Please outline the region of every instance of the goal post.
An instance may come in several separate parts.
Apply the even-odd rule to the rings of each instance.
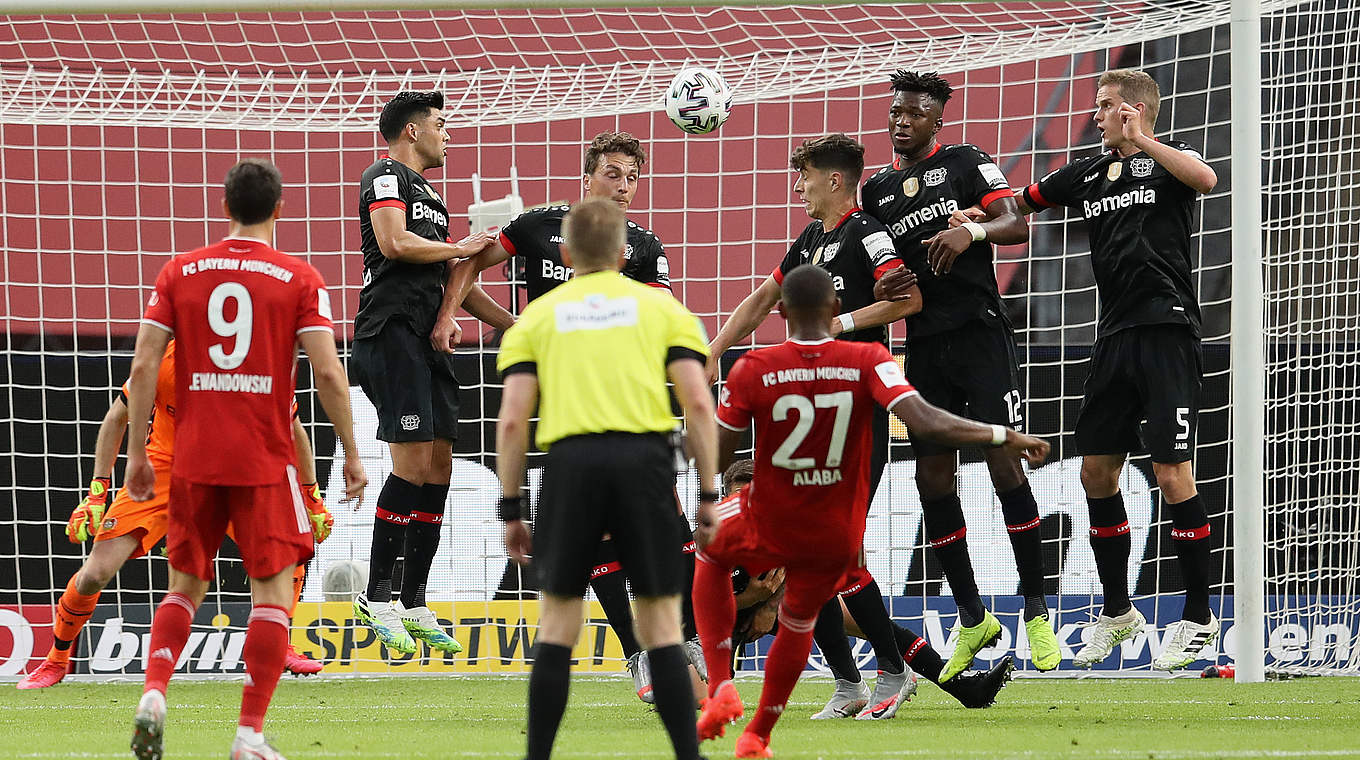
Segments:
[[[117,15],[62,15],[113,4],[0,0],[9,18],[0,36],[0,235],[4,239],[0,435],[12,443],[0,520],[0,617],[28,630],[29,652],[0,653],[0,675],[15,675],[45,651],[41,633],[64,584],[89,549],[67,543],[60,529],[89,479],[95,431],[126,372],[139,315],[159,266],[225,233],[218,202],[222,175],[239,156],[266,156],[282,169],[286,192],[278,245],[316,265],[332,288],[342,353],[347,355],[362,277],[355,209],[358,175],[382,152],[374,126],[382,103],[401,89],[440,89],[448,96],[449,163],[426,176],[446,201],[454,235],[505,219],[516,208],[579,198],[582,148],[600,131],[631,130],[650,156],[630,218],[659,234],[669,256],[675,295],[701,317],[710,334],[769,273],[808,219],[793,197],[788,155],[804,139],[839,130],[863,142],[870,172],[892,160],[886,131],[889,73],[898,68],[939,71],[955,85],[941,141],[974,143],[992,155],[1016,188],[1100,146],[1091,122],[1097,75],[1117,66],[1148,69],[1164,92],[1158,134],[1199,148],[1221,180],[1196,206],[1191,254],[1204,315],[1205,379],[1195,468],[1214,529],[1213,602],[1229,634],[1204,662],[1239,663],[1239,679],[1260,680],[1266,671],[1360,673],[1359,465],[1360,367],[1351,357],[1360,337],[1355,145],[1358,0],[1195,0],[768,5],[764,2],[634,7],[439,2],[294,2],[259,12],[254,0],[218,5],[117,4]],[[465,387],[453,490],[428,594],[469,650],[455,661],[390,661],[328,594],[326,575],[366,561],[373,503],[356,512],[331,500],[337,526],[313,562],[293,636],[297,646],[334,662],[333,672],[505,672],[525,669],[535,609],[509,586],[494,505],[495,349],[468,318],[458,368]],[[1028,428],[1055,444],[1051,462],[1029,474],[1040,506],[1053,619],[1069,658],[1101,604],[1073,435],[1099,306],[1081,217],[1052,211],[1032,217],[1029,244],[997,248],[997,276],[1017,338]],[[895,428],[892,461],[870,515],[865,557],[900,619],[948,653],[953,601],[925,541],[906,431]],[[1182,581],[1149,460],[1134,456],[1121,479],[1132,526],[1129,590],[1153,626],[1114,655],[1101,674],[1146,676],[1167,624],[1178,618]],[[152,606],[166,580],[163,557],[134,560],[110,587],[75,653],[78,674],[137,673]],[[984,464],[965,454],[959,481],[980,588],[1007,628],[1002,644],[983,656],[1025,655],[1010,547]],[[734,114],[715,135],[685,136],[664,117],[661,94],[676,70],[692,63],[717,68],[735,92]],[[240,565],[227,550],[188,669],[205,673],[240,671],[230,656],[247,602]],[[336,446],[303,369],[299,401],[334,494]],[[362,455],[376,485],[391,469],[367,400],[353,389]],[[621,671],[620,651],[597,622],[578,656],[588,669]],[[485,272],[482,285],[501,303],[523,302],[515,267]],[[740,348],[782,340],[782,325],[773,319]],[[678,493],[692,511],[696,484],[681,478]]]
[[[1265,680],[1264,520],[1265,370],[1263,290],[1264,286],[1261,234],[1261,202],[1259,192],[1234,192],[1232,212],[1233,224],[1232,386],[1233,398],[1232,425],[1232,474],[1235,620],[1237,624],[1236,681],[1245,683]],[[1260,156],[1261,74],[1261,17],[1259,0],[1233,0],[1231,26],[1231,72],[1235,88],[1232,100],[1232,152],[1234,156]],[[1233,188],[1261,188],[1261,162],[1254,160],[1232,161],[1232,184]]]

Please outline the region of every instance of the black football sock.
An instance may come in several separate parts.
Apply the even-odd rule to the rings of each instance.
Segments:
[[[1087,497],[1090,520],[1090,540],[1104,596],[1104,607],[1102,614],[1108,617],[1115,617],[1127,613],[1131,606],[1128,594],[1128,575],[1127,568],[1131,547],[1130,530],[1121,492],[1117,492],[1110,497],[1095,499]]]
[[[861,676],[852,654],[849,642],[844,630],[844,617],[837,597],[833,597],[820,611],[814,629],[814,639],[825,662],[835,678],[854,683],[860,682]]]
[[[686,567],[686,580],[682,590],[682,633],[686,641],[697,638],[697,631],[694,620],[694,612],[692,595],[695,567],[694,541],[690,541],[687,545],[684,556]]]
[[[1013,490],[997,493],[1016,563],[1019,579],[1019,590],[1025,601],[1024,619],[1029,620],[1048,613],[1044,592],[1045,569],[1043,565],[1039,510],[1028,481]]]
[[[439,546],[449,484],[427,484],[422,487],[422,504],[412,514],[405,536],[405,560],[400,594],[402,603],[408,609],[425,606],[426,587],[430,571]]]
[[[945,664],[937,652],[930,646],[927,641],[913,631],[893,622],[894,632],[898,647],[906,664],[919,674],[936,684]]]
[[[698,757],[698,742],[696,730],[696,707],[689,674],[689,661],[683,649],[679,644],[648,650],[656,710],[670,738],[677,758],[684,760],[692,760]]]
[[[540,642],[535,645],[535,655],[528,683],[528,719],[527,723],[528,745],[526,760],[548,760],[568,701],[571,655],[571,649],[565,646]]]
[[[1177,552],[1186,588],[1183,619],[1200,624],[1207,624],[1210,618],[1209,597],[1210,568],[1211,560],[1210,527],[1207,512],[1198,494],[1185,501],[1168,505],[1173,524],[1171,535]]]
[[[625,657],[631,657],[642,650],[634,633],[632,614],[626,576],[621,570],[612,540],[605,540],[600,543],[596,556],[596,565],[592,572],[590,584],[598,599],[612,628],[619,640]]]
[[[973,568],[968,554],[965,520],[959,496],[955,493],[938,499],[923,500],[924,521],[928,538],[949,583],[958,609],[960,624],[966,627],[978,625],[985,618],[985,610],[976,585]]]
[[[396,561],[402,548],[404,537],[413,512],[421,505],[423,488],[392,474],[386,479],[378,498],[375,514],[370,556],[369,578],[366,595],[370,602],[387,602],[391,600],[392,578]]]
[[[902,654],[898,648],[892,621],[884,605],[881,591],[875,580],[871,580],[856,592],[842,597],[848,610],[871,645],[875,653],[879,669],[890,674],[898,674],[903,672],[904,666]]]

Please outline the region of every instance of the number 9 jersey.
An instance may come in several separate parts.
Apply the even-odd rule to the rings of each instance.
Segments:
[[[306,262],[278,251],[259,239],[228,237],[218,244],[173,257],[159,273],[142,322],[170,332],[175,337],[175,455],[171,471],[175,477],[198,484],[247,486],[278,483],[288,465],[296,465],[291,430],[291,414],[298,335],[309,330],[333,332],[329,298],[320,274]]]
[[[870,499],[871,423],[875,404],[889,408],[903,398],[916,393],[890,352],[880,343],[839,341],[829,338],[813,342],[789,340],[777,346],[750,351],[735,363],[719,396],[718,423],[737,432],[755,424],[755,473],[744,506],[759,525],[761,545],[781,554],[799,556],[813,553],[850,558],[860,549]]]

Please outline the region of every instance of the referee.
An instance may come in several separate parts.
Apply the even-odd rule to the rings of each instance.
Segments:
[[[528,760],[548,759],[567,700],[571,655],[582,626],[582,601],[598,543],[605,532],[614,535],[620,562],[636,593],[636,635],[649,654],[656,706],[679,760],[698,758],[695,710],[680,627],[680,594],[686,577],[680,543],[689,526],[674,504],[675,454],[667,437],[675,428],[666,385],[669,377],[684,410],[689,443],[699,469],[701,502],[716,503],[716,431],[714,409],[704,371],[706,336],[697,319],[669,294],[621,277],[627,219],[617,203],[593,198],[577,204],[564,219],[561,254],[576,276],[527,306],[518,323],[505,333],[497,362],[505,384],[497,432],[498,470],[503,490],[500,511],[509,556],[524,565],[532,552],[541,587],[540,628],[528,690]],[[530,415],[540,405],[536,444],[547,452],[539,503],[538,552],[520,514]]]

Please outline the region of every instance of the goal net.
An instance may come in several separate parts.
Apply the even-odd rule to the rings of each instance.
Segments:
[[[332,288],[342,353],[346,355],[363,276],[356,216],[357,177],[382,152],[374,124],[381,104],[401,89],[442,89],[451,138],[446,167],[427,176],[447,201],[453,233],[505,223],[514,209],[579,198],[582,149],[599,131],[630,130],[650,155],[630,218],[658,233],[669,255],[675,295],[703,319],[710,334],[775,266],[808,219],[792,195],[788,155],[804,139],[839,130],[864,142],[871,169],[889,163],[887,76],[897,68],[941,71],[955,86],[941,140],[978,144],[1018,187],[1100,146],[1091,119],[1097,75],[1108,68],[1143,67],[1159,80],[1164,98],[1157,134],[1197,145],[1222,179],[1195,211],[1195,276],[1204,312],[1206,372],[1195,467],[1219,546],[1213,553],[1213,605],[1228,635],[1201,663],[1230,662],[1233,643],[1229,421],[1230,173],[1227,3],[1207,0],[1140,2],[983,3],[592,10],[513,10],[11,17],[0,34],[0,226],[5,241],[2,423],[11,448],[0,516],[0,613],[13,641],[0,675],[20,674],[46,652],[54,603],[89,549],[67,543],[60,529],[90,479],[96,430],[126,373],[139,315],[156,273],[169,256],[223,236],[219,197],[224,171],[242,156],[269,157],[284,173],[285,208],[276,243],[316,265]],[[1267,291],[1269,300],[1268,515],[1269,664],[1320,672],[1360,670],[1357,634],[1356,383],[1357,298],[1353,222],[1354,2],[1297,3],[1265,2]],[[299,399],[337,526],[310,564],[292,641],[336,672],[523,671],[537,612],[505,558],[495,514],[494,423],[500,393],[489,336],[469,318],[460,355],[462,421],[443,539],[429,583],[430,604],[468,649],[457,657],[390,657],[353,618],[346,579],[367,561],[375,495],[391,467],[370,402],[353,388],[358,437],[372,487],[361,509],[340,505],[336,443],[302,366]],[[1030,473],[1041,513],[1053,622],[1065,647],[1064,669],[1101,604],[1072,434],[1095,328],[1097,300],[1080,218],[1050,211],[1032,218],[1029,245],[997,248],[997,274],[1019,343],[1026,426],[1055,444],[1050,462]],[[926,548],[906,431],[894,429],[893,461],[875,500],[866,537],[867,560],[898,618],[948,654],[955,611],[940,569]],[[1128,585],[1151,625],[1102,667],[1113,673],[1146,673],[1168,624],[1179,618],[1182,582],[1148,459],[1133,456],[1121,480],[1133,533]],[[156,550],[120,571],[76,648],[76,673],[140,673],[153,607],[166,583],[165,559]],[[1000,510],[981,460],[965,452],[958,479],[979,586],[1006,629],[982,660],[1013,652],[1027,668],[1015,569]],[[181,667],[191,673],[237,672],[249,597],[235,549],[226,547]],[[686,136],[666,120],[660,95],[677,69],[695,63],[718,69],[735,91],[735,112],[716,135]],[[621,671],[620,648],[596,607],[577,653],[582,669]],[[510,267],[483,275],[485,290],[505,305],[523,304],[522,275]],[[782,340],[783,324],[771,319],[743,348]],[[696,482],[682,476],[678,493],[692,511]],[[760,667],[763,646],[748,649],[750,667]]]

